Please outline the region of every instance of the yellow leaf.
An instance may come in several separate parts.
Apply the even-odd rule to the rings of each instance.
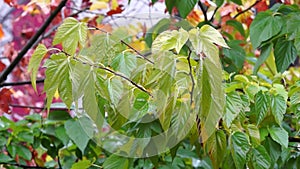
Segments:
[[[136,41],[135,41],[131,43],[130,42],[130,46],[137,50],[138,51],[144,51],[146,46],[145,42],[143,41],[138,40]]]
[[[54,98],[57,99],[59,98],[59,93],[57,89],[54,95]]]
[[[108,8],[108,4],[106,2],[100,1],[93,1],[92,5],[90,6],[90,10],[93,10],[104,9]]]
[[[119,5],[117,0],[112,0],[111,3],[111,7],[112,9],[116,9]]]

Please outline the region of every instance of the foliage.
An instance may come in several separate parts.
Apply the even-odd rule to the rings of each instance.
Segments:
[[[76,15],[62,19],[54,36],[40,43],[30,55],[27,68],[31,78],[32,87],[30,91],[40,93],[43,86],[45,107],[32,107],[41,110],[44,114],[37,111],[18,120],[9,118],[7,114],[14,105],[12,99],[15,88],[8,89],[4,88],[0,91],[0,111],[6,115],[0,117],[0,167],[11,168],[24,168],[34,166],[42,168],[194,168],[299,168],[300,94],[299,68],[290,66],[299,54],[299,6],[290,4],[276,4],[269,8],[266,1],[244,1],[240,0],[222,1],[199,1],[191,0],[184,2],[180,0],[160,2],[152,0],[151,6],[157,3],[165,3],[168,13],[187,19],[162,19],[150,28],[139,26],[120,27],[112,30],[101,25],[101,17],[80,20]],[[91,11],[111,8],[105,15],[109,17],[123,12],[123,6],[114,0],[109,3],[105,1],[94,1],[88,4]],[[38,77],[45,77],[44,86],[36,84]],[[249,9],[254,8],[258,13],[254,15]],[[17,4],[13,1],[7,1],[9,5]],[[143,31],[142,38],[135,35]],[[196,4],[202,11],[195,9]]]

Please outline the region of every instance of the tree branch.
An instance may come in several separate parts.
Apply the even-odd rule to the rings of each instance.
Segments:
[[[23,57],[27,52],[34,44],[43,33],[50,24],[52,21],[65,5],[67,1],[68,0],[62,0],[61,2],[55,10],[50,15],[45,22],[32,38],[30,39],[26,45],[25,45],[17,56],[5,70],[1,73],[0,80],[0,84],[4,82],[7,78],[8,75],[12,72],[16,65],[20,62]]]
[[[23,81],[19,82],[12,82],[4,83],[0,84],[0,87],[9,86],[13,86],[26,85],[31,84],[31,81]],[[37,82],[35,83],[43,83],[44,81],[44,79],[40,79],[35,81]]]
[[[200,0],[198,2],[198,6],[199,6],[204,16],[205,21],[208,21],[207,13],[207,9],[205,9],[205,8],[201,2]]]
[[[294,137],[289,137],[289,142],[295,142],[300,143],[300,138]]]
[[[249,10],[261,1],[262,0],[255,0],[257,1],[244,10],[235,15],[233,18],[236,18],[240,15],[248,11]]]

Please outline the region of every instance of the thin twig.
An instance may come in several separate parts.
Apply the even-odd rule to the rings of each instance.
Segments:
[[[24,105],[13,104],[9,104],[9,106],[17,108],[24,108],[33,109],[40,110],[44,110],[47,108],[45,107],[30,106]],[[57,107],[59,108],[50,108],[50,110],[63,110],[67,111],[70,110],[74,110],[72,108],[68,109],[69,108],[61,108]]]
[[[62,0],[60,4],[58,6],[54,11],[55,12],[51,13],[47,20],[44,23],[41,27],[35,34],[28,42],[23,48],[17,56],[5,70],[1,73],[0,80],[0,84],[4,82],[7,78],[7,77],[13,70],[27,52],[35,43],[38,39],[45,31],[52,21],[65,5],[67,1],[68,0]]]
[[[198,6],[199,6],[204,16],[205,21],[208,21],[207,13],[207,9],[205,9],[205,8],[201,2],[200,0],[198,2]]]
[[[214,10],[212,15],[209,21],[212,22],[214,21],[214,18],[216,13],[219,8],[220,7],[216,7]]]
[[[240,15],[248,11],[249,10],[261,1],[262,0],[255,0],[257,1],[244,10],[236,14],[233,18],[236,18]]]
[[[147,61],[152,64],[154,64],[154,62],[150,60],[144,55],[130,45],[124,41],[125,40],[120,39],[120,42],[125,45],[132,50],[137,54]],[[112,35],[112,34],[100,28],[99,28],[92,26],[93,29],[100,31],[104,33],[106,33],[110,35]]]
[[[12,82],[4,83],[0,84],[0,87],[9,86],[13,86],[26,85],[31,84],[31,81],[23,81],[19,82]],[[44,79],[40,79],[35,81],[37,82],[35,83],[43,83],[44,81]]]

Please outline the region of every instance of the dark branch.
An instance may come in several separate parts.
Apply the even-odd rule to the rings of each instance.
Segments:
[[[1,162],[0,164],[11,166],[22,167],[20,168],[29,169],[47,169],[49,168],[38,166],[29,166],[16,163],[11,163]]]
[[[42,110],[46,110],[46,107],[40,107],[23,105],[13,104],[9,104],[9,106],[17,108],[26,108],[31,109]],[[74,110],[71,108],[72,109],[64,108],[50,108],[50,110],[65,110],[63,111]]]
[[[256,0],[256,2],[255,3],[251,5],[247,8],[244,10],[236,14],[233,18],[236,18],[240,15],[248,11],[249,10],[261,1],[262,0]]]
[[[28,42],[23,48],[17,56],[5,70],[1,73],[0,80],[0,84],[4,82],[7,78],[7,77],[13,70],[27,52],[35,43],[38,39],[45,31],[52,21],[65,5],[67,1],[68,0],[62,0],[60,4],[58,6],[48,18],[38,31],[36,33]]]
[[[12,82],[4,83],[0,84],[0,87],[9,86],[16,86],[23,85],[27,85],[31,84],[31,81],[22,81],[20,82]],[[37,82],[35,83],[43,83],[44,81],[44,79],[40,79],[35,81]]]
[[[295,142],[300,143],[300,138],[293,137],[289,137],[289,142]]]
[[[216,7],[209,21],[212,22],[214,21],[214,18],[216,13],[219,8],[220,7]]]
[[[144,59],[152,64],[154,64],[154,62],[150,60],[144,55],[134,48],[127,43],[121,39],[120,42],[125,45],[136,53]],[[104,33],[106,33],[110,35],[112,34],[104,30],[93,26],[92,28],[96,30],[100,31]]]
[[[193,96],[195,84],[195,82],[193,74],[193,69],[191,63],[191,54],[192,52],[190,48],[189,51],[187,59],[189,67],[189,75],[192,82],[191,90],[190,91],[190,103],[192,107],[193,101]]]
[[[198,2],[198,6],[199,6],[204,16],[205,21],[208,21],[207,12],[207,7],[205,10],[205,5],[204,7],[200,0]]]

